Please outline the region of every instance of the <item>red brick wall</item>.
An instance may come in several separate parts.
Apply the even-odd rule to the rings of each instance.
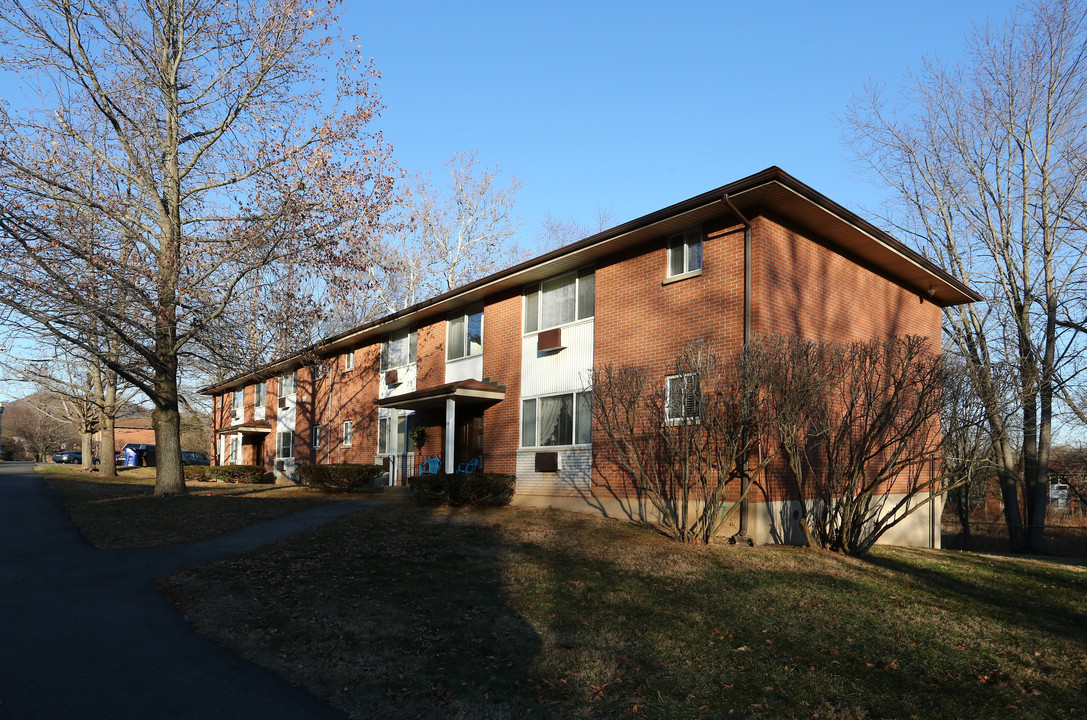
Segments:
[[[941,311],[938,307],[871,270],[857,264],[830,249],[769,218],[759,217],[752,222],[752,327],[754,336],[781,335],[799,335],[806,338],[848,342],[916,335],[927,338],[935,352],[941,348]],[[780,462],[775,462],[767,470],[753,500],[780,500],[795,497],[795,486]]]
[[[483,376],[505,387],[505,399],[484,411],[484,463],[487,471],[514,474],[516,467],[516,452],[519,445],[521,384],[522,296],[518,290],[488,300],[484,309]]]
[[[656,240],[598,263],[596,273],[595,334],[594,368],[598,370],[606,366],[639,365],[649,368],[651,377],[659,378],[662,389],[666,375],[672,374],[676,358],[687,344],[699,339],[708,339],[722,355],[741,347],[743,338],[743,234],[741,226],[704,225],[703,266],[701,275],[665,284],[667,276],[667,238],[663,236]],[[594,493],[602,496],[633,494],[633,489],[613,465],[610,450],[603,435],[594,426]]]

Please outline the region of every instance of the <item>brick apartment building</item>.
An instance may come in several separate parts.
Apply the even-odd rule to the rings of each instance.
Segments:
[[[624,517],[638,512],[627,487],[595,461],[587,383],[594,367],[635,363],[658,369],[662,385],[680,349],[696,338],[709,338],[722,351],[739,348],[747,338],[780,333],[845,342],[917,334],[940,346],[941,308],[980,299],[971,289],[879,229],[774,166],[756,174],[660,210],[343,333],[290,356],[204,390],[213,397],[214,462],[264,465],[281,480],[290,480],[299,464],[353,462],[386,464],[392,484],[400,484],[424,458],[439,457],[446,470],[477,456],[486,470],[517,475],[515,503],[573,508]],[[787,499],[779,489],[764,488],[748,507],[748,531],[758,542],[789,537],[779,526]],[[904,544],[937,545],[940,503],[900,524],[887,540]],[[428,437],[421,448],[411,447],[411,427],[426,427]]]

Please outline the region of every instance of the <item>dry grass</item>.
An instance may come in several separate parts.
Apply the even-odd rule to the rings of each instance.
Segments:
[[[284,515],[335,499],[343,499],[350,496],[328,496],[300,487],[266,485],[242,485],[218,483],[188,483],[189,494],[180,497],[158,498],[153,496],[154,468],[120,468],[118,478],[105,478],[96,473],[86,473],[77,466],[39,465],[38,470],[46,475],[49,486],[62,497],[69,515],[87,540],[98,547],[114,549],[178,545],[212,537],[268,519]]]
[[[1082,685],[1087,668],[1087,574],[1080,566],[968,554],[882,548],[865,561],[785,547],[684,547],[630,524],[559,512],[512,509],[454,511],[388,507],[360,514],[263,551],[170,576],[163,585],[201,631],[335,703],[355,717],[552,718],[585,717],[719,718],[741,714],[774,718],[1083,717],[1087,714]]]

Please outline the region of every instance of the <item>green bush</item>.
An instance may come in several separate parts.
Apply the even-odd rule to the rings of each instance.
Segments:
[[[408,481],[411,491],[417,501],[427,504],[446,504],[455,506],[476,505],[506,505],[512,500],[515,484],[515,476],[506,474],[481,472],[468,474],[460,473],[448,475],[440,473],[409,477]]]
[[[373,481],[385,471],[381,465],[359,464],[319,464],[298,466],[299,480],[302,485],[328,492],[357,492],[376,488]]]
[[[211,466],[206,468],[211,479],[223,482],[245,484],[258,484],[274,482],[274,477],[271,473],[267,473],[263,466],[251,465],[226,465],[224,466]]]
[[[184,467],[184,477],[187,482],[207,482],[211,479],[209,473],[209,466],[189,465]]]

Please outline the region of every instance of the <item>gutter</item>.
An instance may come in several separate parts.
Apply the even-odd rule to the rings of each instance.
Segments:
[[[751,339],[751,276],[752,236],[751,223],[736,207],[727,192],[722,195],[723,201],[741,221],[744,227],[743,242],[743,308],[742,339],[743,347],[746,349]],[[737,544],[754,545],[749,535],[748,521],[749,507],[748,495],[750,491],[751,478],[748,472],[748,460],[746,454],[739,462],[739,469],[741,480],[741,494],[738,532],[730,538],[730,543]]]

